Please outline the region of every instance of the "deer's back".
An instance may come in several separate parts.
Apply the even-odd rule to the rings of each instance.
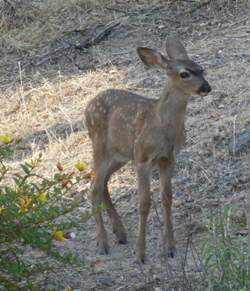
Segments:
[[[91,139],[94,133],[99,132],[114,131],[114,134],[118,132],[126,134],[133,134],[136,130],[138,117],[139,117],[149,109],[156,100],[147,98],[140,95],[135,94],[131,92],[124,90],[109,89],[101,93],[94,98],[89,103],[86,108],[85,114],[86,118],[86,123]]]

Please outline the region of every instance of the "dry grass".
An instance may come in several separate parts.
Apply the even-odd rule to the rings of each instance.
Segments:
[[[231,203],[235,205],[238,213],[244,213],[249,193],[250,164],[248,152],[234,158],[228,154],[228,143],[230,139],[248,130],[250,124],[249,107],[250,103],[249,96],[249,7],[247,1],[214,1],[193,12],[198,3],[191,1],[107,1],[85,0],[24,2],[17,8],[16,3],[9,0],[14,9],[13,13],[5,1],[0,4],[1,13],[0,26],[0,63],[2,71],[0,75],[0,115],[1,119],[0,134],[5,132],[24,137],[23,144],[28,148],[23,156],[17,156],[10,166],[16,169],[19,163],[30,159],[40,151],[44,156],[43,163],[38,170],[45,175],[52,175],[58,160],[70,171],[76,162],[85,161],[91,165],[91,143],[85,130],[83,113],[87,102],[99,92],[108,88],[121,88],[158,98],[164,83],[163,73],[144,69],[135,54],[135,47],[140,44],[164,51],[164,39],[166,35],[173,34],[181,38],[192,58],[200,62],[207,71],[213,92],[205,98],[194,96],[190,101],[187,120],[188,142],[179,157],[174,180],[174,203],[173,216],[179,252],[177,260],[169,263],[168,268],[161,260],[162,249],[160,236],[159,223],[154,211],[149,215],[148,246],[149,264],[142,270],[131,264],[133,260],[132,245],[135,240],[138,217],[136,209],[136,180],[131,163],[114,175],[110,184],[111,192],[128,230],[130,245],[125,247],[113,245],[114,237],[109,233],[112,253],[110,257],[101,259],[102,263],[88,273],[83,270],[70,270],[64,280],[59,277],[50,277],[52,285],[57,285],[59,289],[73,281],[89,289],[81,290],[115,290],[124,286],[123,290],[138,290],[143,287],[176,288],[183,275],[181,267],[184,257],[188,228],[195,235],[194,227],[206,218],[204,214],[212,208]],[[88,261],[93,261],[100,258],[96,257],[93,224],[92,220],[86,224],[86,230],[77,231],[77,240],[67,242],[67,248]],[[109,35],[96,45],[83,50],[76,49],[75,45],[98,34],[104,27],[118,19],[124,20]],[[197,274],[194,256],[190,248],[187,263],[190,274]],[[83,190],[88,193],[89,183],[76,189],[77,195]],[[158,181],[154,178],[152,185],[155,193],[159,192]],[[84,208],[90,207],[87,194],[85,197]],[[109,287],[107,276],[115,280]],[[155,195],[156,206],[160,207],[157,195]],[[103,283],[106,287],[96,284],[98,280]],[[166,280],[166,269],[170,272]],[[175,283],[171,274],[177,277]]]

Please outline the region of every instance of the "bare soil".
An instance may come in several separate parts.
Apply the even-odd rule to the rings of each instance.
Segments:
[[[84,125],[84,110],[86,105],[97,93],[109,88],[125,89],[153,98],[159,98],[164,86],[165,75],[159,71],[145,69],[136,54],[135,47],[140,46],[152,47],[165,54],[164,40],[167,35],[174,35],[184,43],[191,58],[200,63],[207,73],[206,77],[212,87],[212,92],[206,97],[192,96],[189,103],[186,123],[187,143],[179,155],[173,179],[173,218],[177,255],[174,259],[165,260],[162,245],[162,224],[158,174],[154,171],[152,179],[152,189],[154,204],[148,219],[147,238],[147,252],[148,260],[146,266],[139,266],[134,263],[133,248],[136,239],[138,222],[137,201],[137,181],[133,164],[129,164],[113,175],[109,185],[113,200],[127,230],[129,245],[117,245],[106,215],[105,222],[109,237],[110,252],[108,256],[98,255],[95,240],[95,226],[93,217],[84,224],[82,228],[72,230],[76,237],[67,239],[63,242],[56,242],[54,246],[62,251],[71,252],[88,263],[99,262],[94,267],[46,273],[46,280],[37,279],[39,286],[48,290],[64,290],[68,284],[73,290],[194,290],[183,284],[184,276],[194,280],[202,280],[200,260],[200,240],[197,235],[204,230],[198,225],[207,219],[207,214],[224,206],[234,205],[233,218],[243,224],[238,235],[246,235],[248,231],[247,216],[250,210],[249,188],[250,184],[250,168],[249,141],[236,153],[228,148],[230,141],[235,149],[237,138],[250,131],[249,95],[250,75],[250,44],[249,1],[159,1],[140,0],[114,1],[73,1],[43,1],[31,4],[23,3],[23,7],[15,9],[15,16],[5,1],[0,6],[3,12],[0,25],[1,34],[0,59],[1,68],[0,81],[0,134],[7,132],[23,138],[22,144],[27,147],[26,151],[16,156],[10,166],[15,169],[39,153],[43,153],[43,162],[37,171],[51,177],[56,171],[56,165],[58,161],[71,172],[77,162],[86,161],[91,169],[92,157],[92,146]],[[74,217],[91,208],[89,197],[90,182],[88,181],[75,189],[65,200],[68,201],[78,194],[82,200],[81,207],[70,215]],[[45,256],[35,250],[26,255],[31,259],[42,260]],[[88,40],[94,40],[94,45]]]

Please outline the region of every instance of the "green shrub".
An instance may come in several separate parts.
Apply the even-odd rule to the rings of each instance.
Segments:
[[[84,174],[87,165],[79,163],[75,166],[79,169],[79,176],[74,173],[68,174],[64,172],[60,163],[57,164],[58,172],[53,178],[49,179],[35,173],[35,169],[41,161],[42,155],[40,154],[29,163],[20,164],[21,169],[20,173],[11,173],[6,165],[6,161],[10,159],[13,153],[17,150],[24,149],[18,145],[21,139],[14,139],[12,135],[5,134],[0,137],[0,290],[18,290],[33,290],[32,278],[37,273],[41,274],[46,270],[53,269],[53,262],[62,267],[69,264],[84,264],[71,254],[61,255],[52,245],[53,239],[64,241],[63,232],[67,229],[78,226],[88,218],[93,212],[89,213],[87,212],[83,215],[73,219],[69,216],[65,219],[57,219],[64,216],[76,208],[79,204],[78,198],[72,202],[62,204],[61,198],[69,192],[71,188],[84,179],[91,177],[91,174]],[[22,253],[31,249],[34,248],[45,253],[50,259],[43,262],[28,262],[22,259]]]
[[[233,236],[233,230],[239,230],[241,226],[238,224],[233,224],[231,219],[232,213],[232,206],[227,208],[223,208],[217,213],[209,214],[208,221],[202,225],[208,229],[202,234],[203,242],[201,251],[202,253],[203,267],[203,277],[205,280],[205,290],[219,290],[227,291],[238,290],[245,291],[250,290],[250,245],[249,236],[244,239],[240,236]]]

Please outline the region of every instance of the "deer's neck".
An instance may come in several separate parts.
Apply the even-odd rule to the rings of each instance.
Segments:
[[[159,121],[163,124],[168,124],[173,126],[173,124],[176,128],[182,127],[185,119],[186,110],[190,94],[185,94],[176,88],[170,83],[172,82],[168,82],[165,88],[161,97],[158,101],[156,105],[157,109],[156,109],[159,117]]]

